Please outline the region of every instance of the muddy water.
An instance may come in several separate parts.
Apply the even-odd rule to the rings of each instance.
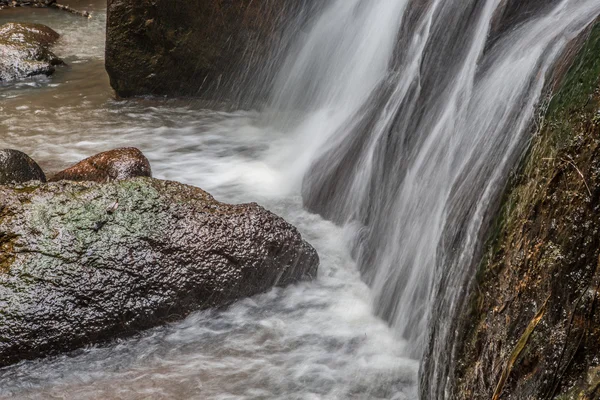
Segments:
[[[147,99],[115,101],[103,65],[105,11],[102,1],[70,1],[72,6],[94,12],[91,21],[55,10],[21,9],[0,11],[0,22],[27,21],[46,23],[63,35],[54,51],[68,63],[53,76],[0,86],[0,147],[18,148],[34,157],[49,173],[92,154],[119,146],[136,146],[147,154],[156,177],[177,180],[202,187],[224,202],[257,201],[296,225],[321,254],[321,269],[317,281],[270,292],[238,303],[225,311],[199,312],[178,323],[141,333],[137,337],[92,347],[58,357],[24,363],[0,370],[0,398],[44,399],[415,399],[418,362],[407,357],[406,345],[372,311],[372,297],[350,257],[343,230],[302,209],[299,188],[288,178],[285,156],[294,144],[288,136],[263,124],[259,113],[251,111],[229,113],[208,109],[203,104],[182,100]]]

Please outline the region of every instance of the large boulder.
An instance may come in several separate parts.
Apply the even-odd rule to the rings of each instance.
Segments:
[[[107,182],[114,180],[121,180],[136,177],[151,177],[151,167],[148,160],[138,148],[120,148],[97,154],[82,161],[54,175],[50,180],[53,181],[68,180],[75,181],[84,181]]]
[[[226,305],[238,299],[315,276],[318,265],[317,253],[290,224],[256,204],[230,205],[221,203],[200,189],[178,183],[147,178],[135,178],[109,183],[83,182],[32,183],[25,186],[0,187],[0,335],[0,366],[59,352],[129,334],[169,321],[180,319],[193,310]]]
[[[56,65],[62,64],[62,61],[50,51],[50,47],[54,44],[60,35],[50,28],[42,24],[26,23],[8,23],[0,26],[0,82],[5,81],[11,81],[37,75],[51,75],[55,70]]]
[[[17,150],[9,149],[0,149],[0,185],[6,185],[18,183],[22,183],[34,180],[45,182],[46,178],[44,173],[37,163],[26,154]]]
[[[198,0],[179,1],[165,0],[148,1],[144,0],[108,0],[106,55],[106,66],[112,87],[120,97],[151,95],[183,96],[198,96],[210,99],[228,100],[238,95],[246,82],[257,84],[254,78],[256,72],[267,68],[271,46],[280,39],[285,21],[305,4],[306,0],[280,0],[276,1],[234,0],[230,1]]]

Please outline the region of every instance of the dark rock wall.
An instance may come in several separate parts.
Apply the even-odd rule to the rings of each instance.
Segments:
[[[195,0],[183,1],[161,0],[108,0],[106,63],[112,86],[121,97],[152,95],[179,96],[198,96],[210,100],[239,101],[265,93],[270,80],[261,77],[273,69],[272,49],[281,48],[286,24],[303,10],[305,1],[277,0]]]
[[[600,35],[600,22],[578,44],[580,50],[570,69],[562,79],[530,148],[503,199],[502,206],[491,233],[488,247],[459,322],[460,332],[456,357],[459,361],[452,372],[448,399],[600,399],[600,262]]]

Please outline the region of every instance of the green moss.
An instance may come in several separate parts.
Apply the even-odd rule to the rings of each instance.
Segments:
[[[551,122],[562,128],[562,124],[569,121],[573,115],[584,111],[594,110],[590,101],[591,94],[598,85],[600,78],[600,24],[596,24],[592,29],[583,49],[578,54],[572,66],[566,76],[560,90],[556,93],[551,102],[548,110],[548,114]],[[559,133],[565,133],[561,128]]]
[[[546,113],[543,129],[535,135],[533,142],[509,184],[508,189],[503,197],[501,208],[488,235],[487,249],[479,269],[478,282],[482,279],[488,265],[501,251],[504,237],[515,229],[539,202],[543,201],[544,188],[552,177],[558,165],[565,162],[556,158],[561,149],[571,146],[580,130],[582,121],[589,121],[600,117],[597,101],[591,98],[600,81],[600,22],[593,27],[583,48],[578,54],[559,89],[552,98]]]

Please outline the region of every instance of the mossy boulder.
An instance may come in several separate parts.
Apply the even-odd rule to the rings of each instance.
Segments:
[[[227,305],[241,298],[263,292],[274,286],[282,286],[315,277],[318,265],[317,253],[290,224],[256,204],[228,205],[217,201],[201,189],[173,182],[143,177],[109,183],[83,182],[34,183],[11,187],[0,187],[0,344],[0,366],[69,350],[133,333],[162,323],[179,319],[194,310]]]
[[[30,23],[8,23],[0,26],[0,82],[12,81],[38,75],[51,75],[55,70],[56,65],[62,64],[61,60],[50,51],[50,47],[54,44],[59,37],[58,33],[45,25]]]

